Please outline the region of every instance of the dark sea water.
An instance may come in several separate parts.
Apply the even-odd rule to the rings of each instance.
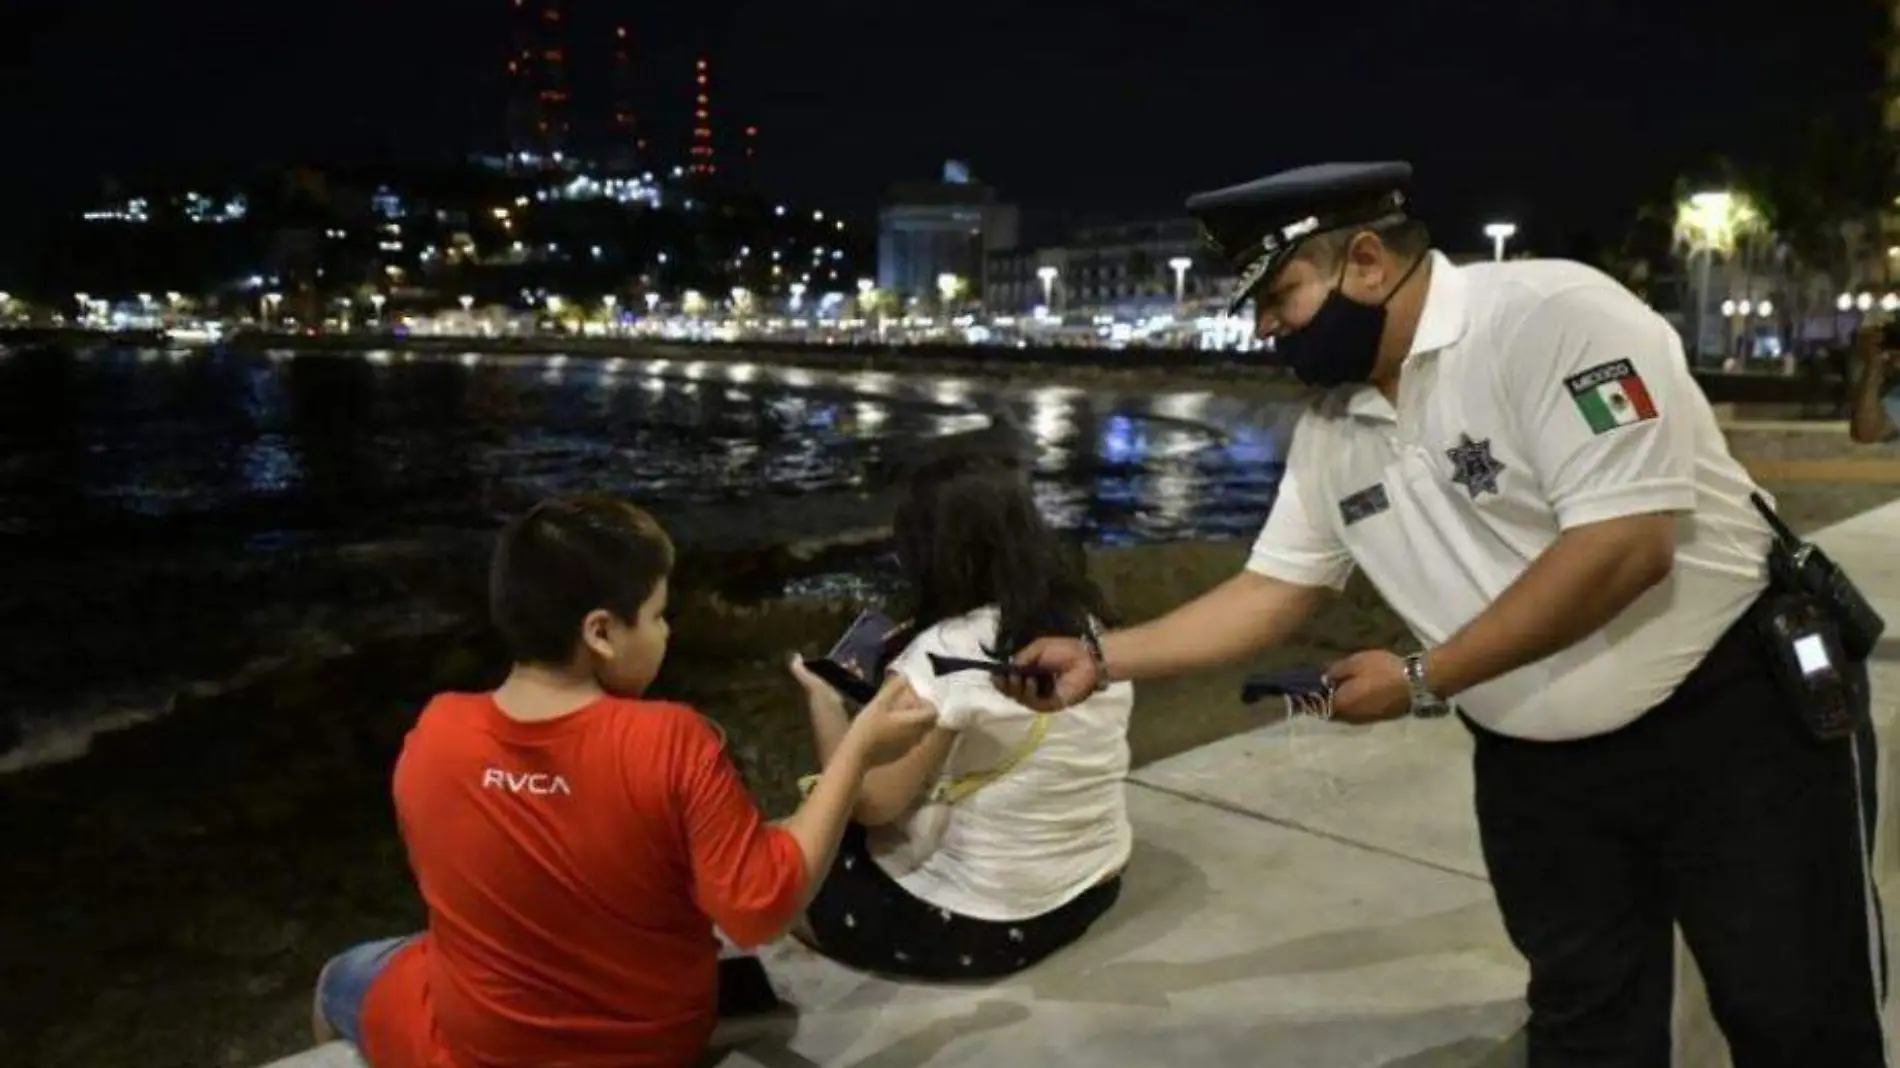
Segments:
[[[1287,412],[1199,391],[1127,394],[1054,388],[1008,388],[976,379],[817,371],[760,364],[514,356],[332,355],[102,349],[78,354],[0,356],[0,641],[6,644],[0,718],[24,724],[27,743],[0,757],[0,772],[61,754],[93,727],[152,714],[183,685],[211,683],[289,651],[344,647],[367,635],[443,626],[442,610],[418,591],[429,568],[462,567],[502,516],[552,492],[610,490],[651,505],[685,548],[739,548],[824,539],[887,522],[876,493],[884,463],[925,439],[983,428],[997,411],[1009,410],[1034,442],[1038,499],[1053,522],[1094,545],[1252,536],[1265,516],[1280,475]],[[848,591],[863,574],[852,569],[802,577],[788,593]]]

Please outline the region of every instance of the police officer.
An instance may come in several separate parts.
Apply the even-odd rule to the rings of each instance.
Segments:
[[[1330,666],[1334,718],[1360,724],[1457,710],[1475,737],[1475,800],[1484,854],[1508,933],[1529,964],[1529,1048],[1533,1068],[1654,1068],[1670,1063],[1674,924],[1682,926],[1738,1068],[1871,1068],[1887,1064],[1880,1019],[1885,970],[1877,902],[1869,875],[1871,735],[1829,745],[1813,740],[1777,691],[1745,614],[1765,589],[1769,530],[1748,502],[1752,481],[1731,455],[1670,325],[1609,277],[1578,263],[1550,260],[1456,265],[1430,248],[1426,227],[1409,213],[1407,164],[1316,165],[1190,198],[1188,209],[1240,275],[1234,308],[1251,299],[1259,333],[1314,395],[1296,427],[1278,496],[1243,572],[1166,616],[1094,640],[1040,639],[1017,660],[1058,676],[1053,700],[999,682],[1026,703],[1052,709],[1077,701],[1108,680],[1146,680],[1245,658],[1284,640],[1358,566],[1423,645],[1416,653],[1367,649]]]

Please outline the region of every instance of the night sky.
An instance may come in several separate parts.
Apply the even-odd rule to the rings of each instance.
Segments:
[[[867,208],[891,180],[934,176],[945,158],[967,158],[980,177],[1032,210],[1174,215],[1186,192],[1320,159],[1403,157],[1421,167],[1417,205],[1442,231],[1472,228],[1489,215],[1517,218],[1528,240],[1625,222],[1634,203],[1712,152],[1755,158],[1783,151],[1807,116],[1851,108],[1878,80],[1881,5],[1857,0],[1802,0],[1797,21],[1711,0],[1417,0],[1407,3],[982,0],[842,0],[634,3],[568,0],[576,33],[573,65],[605,67],[608,27],[629,24],[645,85],[638,101],[655,146],[674,159],[684,146],[692,58],[703,50],[715,63],[715,107],[734,131],[745,120],[761,125],[765,180],[788,197],[834,208]],[[0,6],[0,118],[15,165],[0,180],[15,202],[150,166],[274,160],[425,161],[501,145],[506,0],[14,0]],[[580,116],[595,90],[583,74],[575,91]]]

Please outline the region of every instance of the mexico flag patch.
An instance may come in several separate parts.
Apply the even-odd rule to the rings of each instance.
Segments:
[[[1574,401],[1593,433],[1600,434],[1619,427],[1656,418],[1657,410],[1644,382],[1628,360],[1619,360],[1592,368],[1566,379],[1565,383]]]

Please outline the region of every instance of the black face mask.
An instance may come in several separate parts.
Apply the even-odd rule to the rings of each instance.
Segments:
[[[1341,288],[1346,265],[1341,263],[1340,278],[1308,323],[1299,329],[1275,337],[1274,352],[1303,384],[1323,388],[1367,381],[1375,367],[1386,318],[1386,305],[1425,260],[1420,256],[1379,304],[1365,304],[1346,297]]]

